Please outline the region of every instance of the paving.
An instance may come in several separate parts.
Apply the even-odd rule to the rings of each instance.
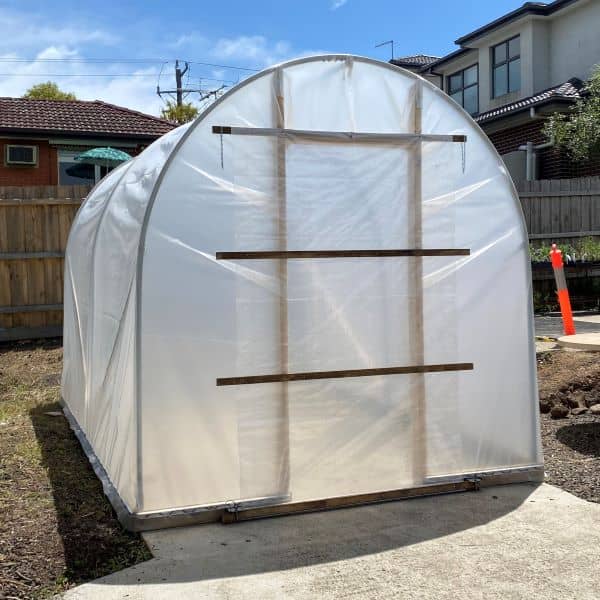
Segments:
[[[591,352],[600,352],[600,332],[596,332],[594,333],[578,333],[574,335],[560,337],[557,341],[558,345],[565,348]]]
[[[154,599],[326,599],[343,598],[380,599],[396,598],[407,599],[559,599],[598,600],[600,585],[600,504],[589,503],[550,485],[519,484],[484,489],[480,491],[394,502],[356,508],[225,525],[216,524],[144,533],[155,559],[71,590],[65,597],[71,600]]]
[[[550,316],[535,316],[535,333],[536,337],[548,337],[556,339],[564,335],[562,320],[560,317]],[[574,319],[577,333],[587,333],[600,332],[600,317],[596,316],[575,316]]]

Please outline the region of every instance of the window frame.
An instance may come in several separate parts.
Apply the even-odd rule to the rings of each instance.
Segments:
[[[5,146],[5,156],[4,165],[8,167],[18,166],[19,167],[37,167],[39,163],[39,150],[37,145],[8,143]],[[27,148],[32,150],[33,156],[33,161],[19,161],[10,159],[10,148]]]
[[[68,163],[77,164],[74,159],[88,148],[88,147],[77,150],[68,150],[59,148],[57,151],[57,180],[60,186],[60,181],[61,163]],[[94,165],[94,181],[88,180],[89,184],[94,185],[106,174],[102,174],[102,167],[98,165]],[[72,184],[64,184],[68,186]],[[83,178],[81,181],[84,182]]]
[[[518,60],[520,67],[521,53],[520,34],[517,34],[495,45],[491,46],[491,87],[492,93],[491,98],[495,99],[521,90],[521,77],[519,77],[519,88],[516,90],[510,91],[510,63]],[[500,95],[496,94],[496,87],[495,74],[496,70],[506,65],[506,92]],[[516,39],[519,39],[519,51],[518,55],[511,57],[509,52],[510,42]],[[505,46],[505,58],[503,61],[496,63],[495,60],[496,49],[502,46]]]
[[[446,76],[446,92],[451,98],[453,94],[460,92],[462,99],[460,106],[466,110],[464,103],[465,90],[475,87],[477,88],[477,104],[476,111],[468,114],[474,116],[478,115],[480,106],[479,91],[480,75],[479,62],[476,62]],[[465,86],[465,72],[474,67],[476,67],[476,82]],[[450,83],[452,78],[458,75],[461,75],[461,87],[451,92],[451,87]]]

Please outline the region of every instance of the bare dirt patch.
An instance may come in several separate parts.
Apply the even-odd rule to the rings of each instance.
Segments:
[[[541,429],[546,476],[546,481],[588,501],[600,503],[600,415],[593,415],[588,408],[600,403],[600,357],[599,353],[572,352],[563,350],[544,354],[538,357],[538,377],[541,407],[544,411],[543,404],[568,408],[563,412],[564,418],[552,418],[551,413],[541,414]],[[576,414],[579,410],[584,410],[583,414]]]
[[[46,342],[0,345],[0,598],[43,598],[77,584],[116,571],[152,557],[139,536],[127,533],[119,525],[96,477],[61,411],[58,401],[63,349],[56,340]]]

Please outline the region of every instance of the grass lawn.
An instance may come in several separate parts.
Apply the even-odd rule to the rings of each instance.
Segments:
[[[44,598],[74,585],[115,571],[151,558],[151,554],[139,536],[125,532],[118,523],[96,477],[60,409],[59,403],[62,349],[58,341],[0,345],[0,598]]]

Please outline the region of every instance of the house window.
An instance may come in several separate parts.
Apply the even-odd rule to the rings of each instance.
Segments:
[[[496,98],[504,95],[508,93],[519,91],[521,87],[520,45],[520,36],[516,36],[492,48],[493,80],[493,97]]]
[[[75,157],[86,149],[82,149],[78,151],[58,150],[58,185],[65,185],[93,184],[98,181],[112,169],[102,166],[85,164],[75,160]]]
[[[6,151],[5,162],[6,165],[32,166],[36,166],[38,161],[38,147],[29,145],[12,145],[10,144],[5,146],[5,153]]]
[[[478,65],[475,64],[448,77],[447,87],[449,95],[468,112],[472,115],[479,113],[479,104]]]

